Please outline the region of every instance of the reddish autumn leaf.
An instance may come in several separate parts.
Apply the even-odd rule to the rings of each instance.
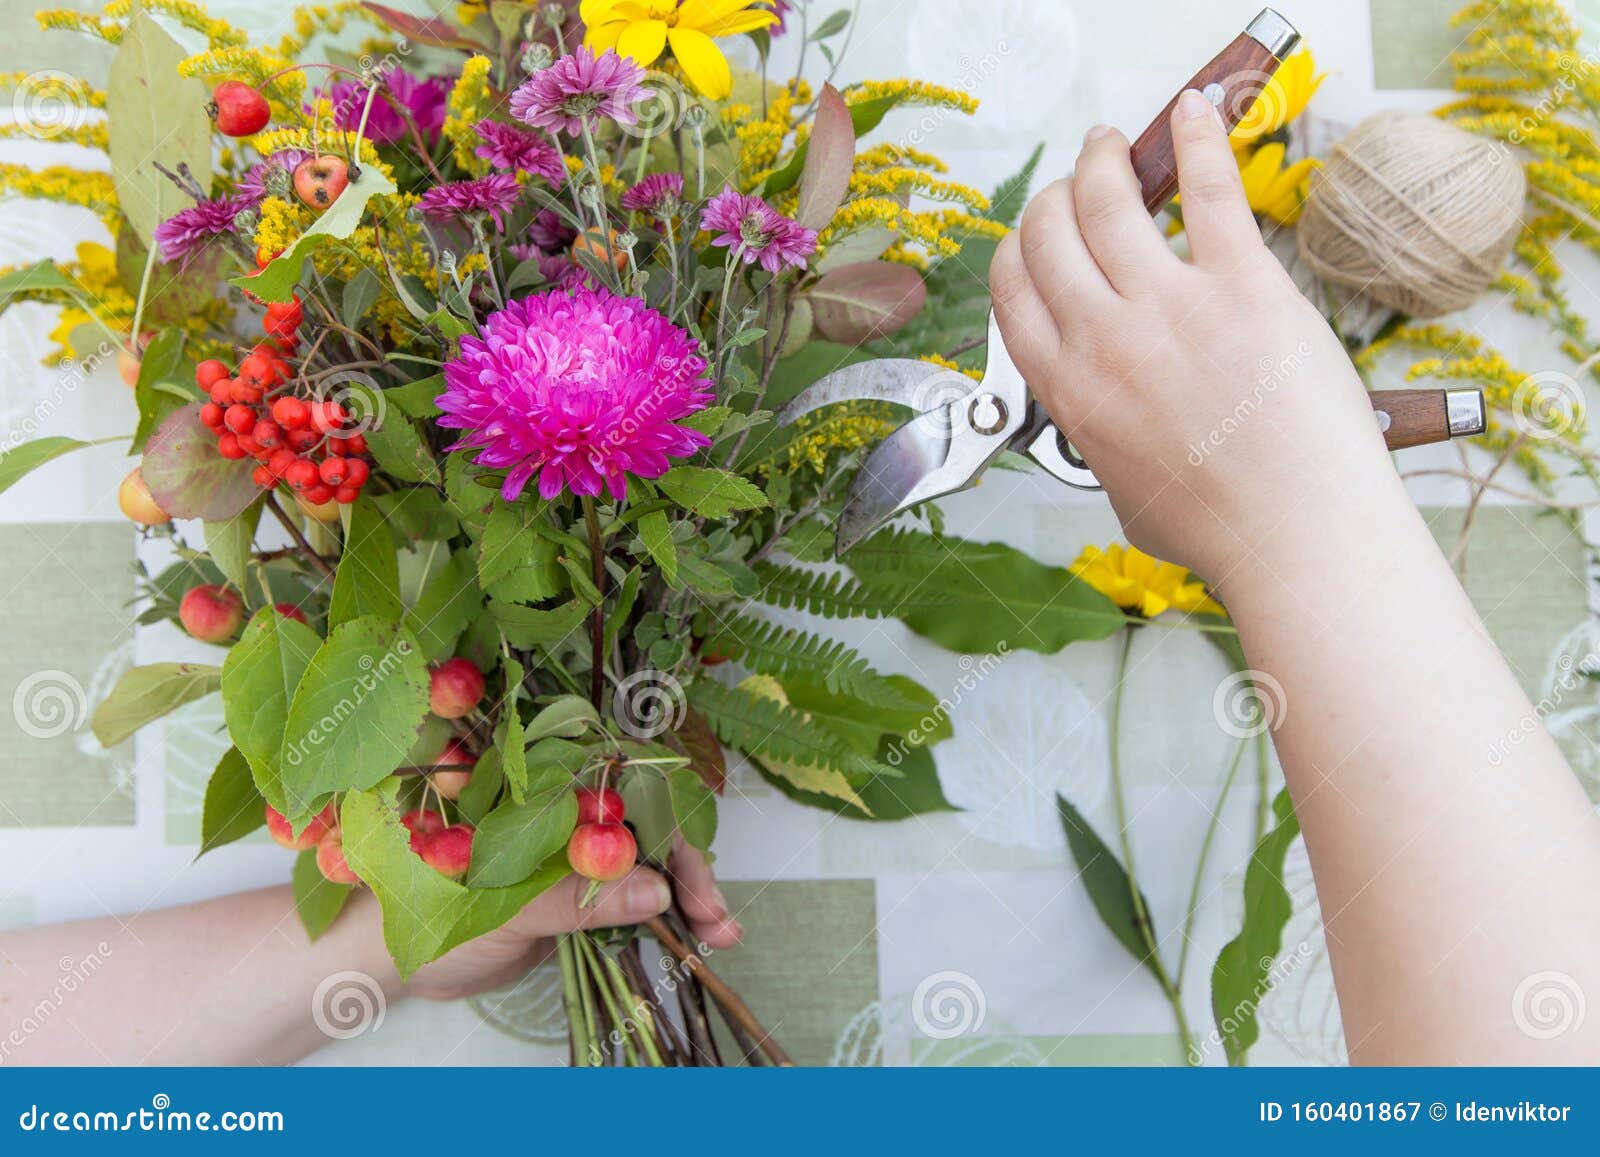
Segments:
[[[721,745],[706,719],[696,709],[688,708],[680,725],[673,734],[679,745],[690,760],[690,768],[697,773],[706,787],[719,795],[723,793],[727,773],[725,759]]]
[[[839,92],[831,85],[825,85],[819,98],[808,151],[800,180],[798,210],[795,218],[801,225],[819,231],[830,222],[847,194],[854,162],[856,135],[849,110]]]
[[[908,266],[890,262],[874,261],[844,266],[825,274],[806,295],[812,307],[815,327],[826,339],[843,344],[857,344],[891,335],[901,329],[920,312],[926,301],[927,291],[920,272]]]

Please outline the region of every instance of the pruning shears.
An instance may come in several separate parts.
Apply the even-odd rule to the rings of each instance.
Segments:
[[[917,360],[892,358],[871,360],[841,368],[811,385],[780,411],[775,421],[784,426],[825,407],[848,402],[879,401],[908,408],[915,416],[874,448],[856,475],[837,526],[837,550],[840,555],[900,513],[929,500],[969,489],[1002,452],[1011,450],[1031,458],[1060,481],[1079,490],[1101,490],[1094,474],[1030,394],[1024,379],[1011,360],[991,314],[987,344],[988,361],[980,382],[954,370]],[[1295,27],[1269,7],[1184,87],[1197,89],[1213,102],[1229,132],[1245,116],[1300,37]],[[1481,434],[1486,428],[1485,403],[1480,389],[1386,390],[1368,395],[1390,450]],[[1157,213],[1171,200],[1177,188],[1176,162],[1169,123],[1176,96],[1130,148],[1147,211]]]

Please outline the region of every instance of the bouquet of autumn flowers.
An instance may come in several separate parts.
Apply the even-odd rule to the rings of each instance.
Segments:
[[[95,735],[109,746],[184,703],[220,691],[230,743],[205,792],[203,852],[265,828],[297,856],[292,879],[307,932],[320,935],[358,886],[377,895],[388,945],[403,975],[502,922],[569,871],[599,883],[664,860],[677,841],[709,849],[731,748],[794,800],[865,820],[947,808],[930,749],[951,733],[950,702],[903,676],[878,673],[845,642],[783,625],[758,606],[853,618],[893,615],[950,648],[988,653],[1107,636],[1129,619],[1104,593],[1003,546],[968,543],[905,527],[879,535],[831,570],[832,524],[863,449],[893,427],[889,409],[863,403],[779,430],[773,409],[829,369],[891,349],[958,365],[982,356],[989,254],[1019,210],[1033,166],[989,196],[946,179],[939,158],[910,145],[859,143],[898,105],[972,113],[969,94],[909,80],[822,87],[765,75],[786,15],[827,61],[847,22],[756,0],[693,0],[670,9],[607,0],[463,3],[454,20],[416,18],[370,2],[300,8],[291,35],[267,47],[188,0],[111,0],[100,14],[46,10],[40,23],[114,48],[105,92],[75,81],[46,138],[105,150],[110,170],[0,168],[5,192],[91,208],[112,238],[67,260],[0,271],[4,299],[60,305],[60,357],[117,358],[139,406],[121,509],[178,557],[143,583],[144,622],[170,620],[225,651],[220,664],[160,663],[131,669],[94,714]],[[683,961],[681,1025],[638,967],[637,932],[567,937],[560,954],[576,1063],[703,1063],[718,1056],[704,1019],[708,991],[750,1061],[783,1055],[668,917],[650,931]],[[84,442],[51,435],[6,448],[0,487]],[[734,70],[720,46],[732,36],[753,40],[760,71]]]

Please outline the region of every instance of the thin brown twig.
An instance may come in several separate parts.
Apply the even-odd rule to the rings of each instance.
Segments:
[[[298,554],[322,573],[326,579],[334,579],[336,573],[334,567],[314,550],[299,527],[277,502],[275,495],[269,492],[265,499],[265,506],[278,519],[295,543]]]
[[[784,1050],[776,1043],[739,996],[706,965],[703,959],[680,940],[662,918],[658,916],[647,921],[646,926],[666,950],[679,960],[687,972],[700,982],[726,1015],[759,1043],[762,1051],[778,1066],[792,1066],[793,1062]]]

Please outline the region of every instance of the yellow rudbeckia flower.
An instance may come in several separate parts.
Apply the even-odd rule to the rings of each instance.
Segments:
[[[733,87],[729,62],[712,39],[756,30],[774,24],[778,19],[765,0],[647,0],[582,0],[580,14],[587,28],[585,43],[595,54],[611,49],[647,68],[668,49],[696,91],[711,100],[727,99]]]
[[[1193,579],[1186,568],[1158,560],[1131,546],[1112,544],[1103,550],[1095,545],[1087,546],[1069,568],[1072,574],[1112,600],[1118,606],[1151,619],[1170,609],[1191,613],[1202,613],[1226,616],[1225,608],[1208,596],[1204,583]]]
[[[1327,75],[1316,75],[1314,58],[1309,50],[1303,49],[1286,59],[1264,88],[1256,101],[1230,135],[1230,142],[1236,151],[1248,148],[1262,137],[1278,130],[1301,114]]]
[[[1250,207],[1256,213],[1263,214],[1284,225],[1293,225],[1301,214],[1307,193],[1309,173],[1319,165],[1315,158],[1306,158],[1284,168],[1286,148],[1283,144],[1274,142],[1261,147],[1247,158],[1241,158],[1240,175]]]

